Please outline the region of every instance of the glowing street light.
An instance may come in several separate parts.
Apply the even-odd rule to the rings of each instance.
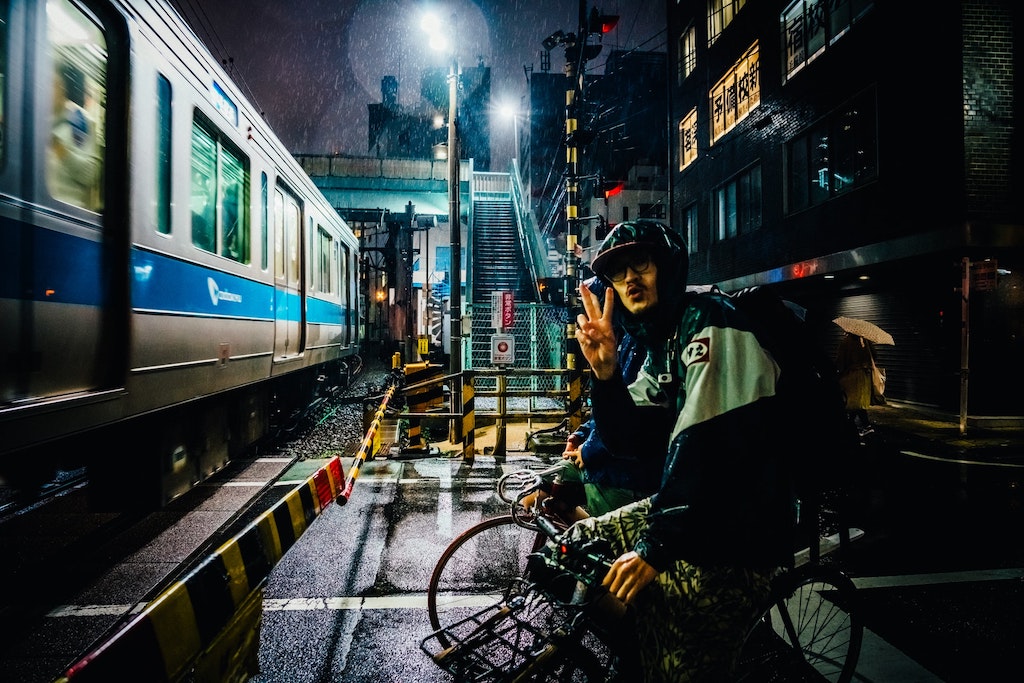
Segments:
[[[460,185],[459,140],[457,125],[457,110],[459,67],[456,52],[447,37],[455,34],[456,18],[453,13],[450,25],[445,25],[433,14],[427,13],[422,16],[421,26],[429,35],[429,43],[432,48],[447,53],[450,57],[449,75],[448,152],[447,157],[451,264],[450,262],[450,372],[453,376],[451,384],[452,413],[461,413],[462,405],[461,377],[462,367],[461,338],[462,334],[461,295],[461,234],[459,196]],[[461,417],[453,417],[453,441],[461,441],[462,422]]]

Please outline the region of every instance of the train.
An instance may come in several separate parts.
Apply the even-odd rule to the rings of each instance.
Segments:
[[[249,100],[174,8],[161,0],[12,0],[0,4],[2,103],[0,157],[0,479],[25,488],[59,468],[85,467],[98,505],[161,507],[206,480],[269,434],[278,420],[351,378],[360,358],[359,243],[355,234],[324,197]]]

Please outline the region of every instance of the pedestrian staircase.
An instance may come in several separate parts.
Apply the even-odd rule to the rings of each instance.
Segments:
[[[531,280],[531,270],[527,265],[516,222],[513,205],[510,199],[475,200],[473,211],[473,236],[471,253],[473,260],[472,302],[490,305],[492,291],[512,291],[515,302],[536,302],[536,289]]]

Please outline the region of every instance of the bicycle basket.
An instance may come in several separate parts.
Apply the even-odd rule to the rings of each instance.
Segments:
[[[573,630],[581,616],[581,607],[551,603],[535,592],[531,591],[524,595],[517,595],[507,602],[489,606],[466,618],[432,633],[421,642],[421,648],[439,667],[452,674],[457,681],[510,681],[531,666],[537,666],[539,673],[556,650],[558,641]],[[443,634],[452,645],[444,649],[438,637]]]

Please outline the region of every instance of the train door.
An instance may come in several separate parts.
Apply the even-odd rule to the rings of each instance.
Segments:
[[[124,194],[105,191],[114,180],[107,163],[120,144],[107,133],[124,129],[124,121],[108,121],[108,108],[117,119],[116,107],[108,105],[108,79],[120,73],[110,67],[124,42],[123,26],[109,18],[104,20],[70,0],[48,0],[44,2],[0,2],[0,228],[0,360],[0,403],[57,397],[104,388],[116,380],[117,341],[106,336],[117,328],[116,301],[117,241],[122,238],[110,217],[119,208],[106,206],[106,198]]]
[[[301,355],[303,347],[304,309],[302,302],[301,242],[302,238],[301,205],[295,196],[279,186],[275,190],[274,213],[275,334],[275,360],[284,360]]]

